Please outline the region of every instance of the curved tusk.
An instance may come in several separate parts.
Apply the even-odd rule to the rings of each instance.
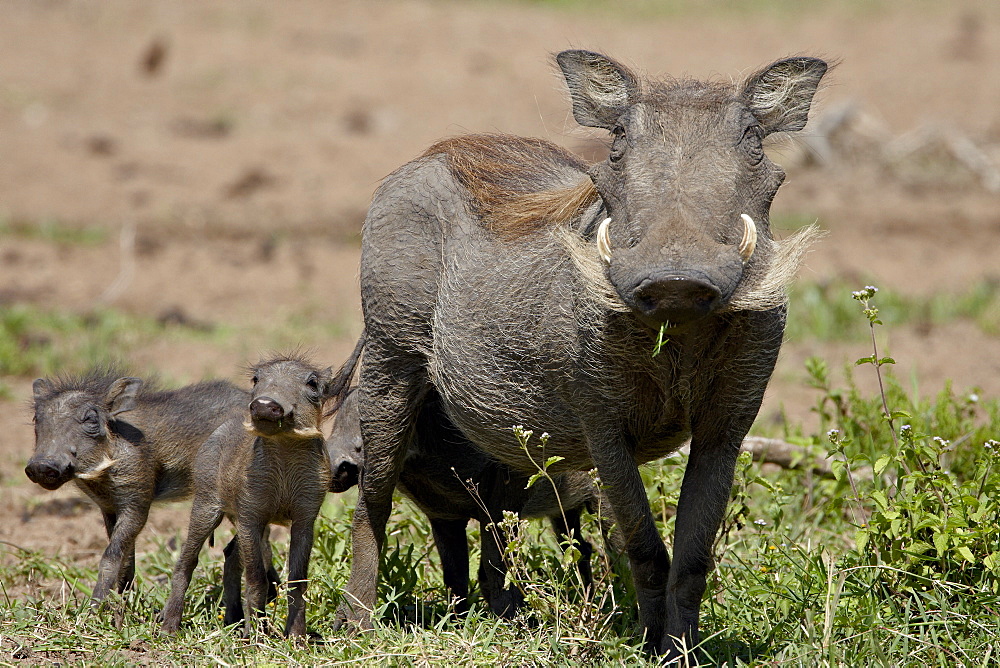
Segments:
[[[597,231],[596,240],[598,251],[604,262],[609,264],[611,260],[611,252],[609,232],[609,225],[611,221],[610,216],[601,222]]]
[[[748,214],[740,214],[744,224],[744,233],[737,250],[744,264],[748,262],[755,251],[757,239],[757,231],[755,222]]]
[[[84,480],[94,480],[99,478],[105,474],[108,470],[117,464],[117,460],[114,460],[107,456],[105,456],[95,467],[88,471],[83,471],[75,473],[75,477]]]

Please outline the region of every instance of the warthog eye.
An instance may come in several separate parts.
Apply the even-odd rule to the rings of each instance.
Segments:
[[[311,373],[307,379],[306,384],[310,389],[310,400],[316,403],[319,399],[319,378],[317,374]]]
[[[764,156],[764,152],[762,144],[763,131],[760,126],[755,124],[747,127],[744,132],[741,144],[752,164],[756,165],[761,162]]]
[[[254,373],[251,380],[253,385],[255,386],[258,384],[259,380],[258,376],[255,374]]]
[[[94,409],[89,409],[82,417],[81,422],[84,432],[89,436],[99,436],[101,432],[100,418]]]
[[[609,158],[612,163],[618,162],[624,155],[628,143],[625,128],[621,125],[617,125],[612,129],[613,138]]]

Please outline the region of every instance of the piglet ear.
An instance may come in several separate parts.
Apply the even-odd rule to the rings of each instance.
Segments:
[[[48,380],[44,378],[39,378],[34,381],[32,386],[33,390],[33,397],[36,401],[53,389],[53,384]]]
[[[611,130],[623,112],[636,101],[639,94],[639,84],[635,75],[616,61],[597,53],[581,50],[568,50],[557,54],[556,60],[566,80],[572,101],[574,117],[580,125],[591,127],[599,127]]]
[[[809,57],[795,57],[777,61],[752,75],[744,83],[741,95],[767,133],[795,131],[801,130],[806,124],[812,101],[820,81],[828,69],[827,63],[820,59]]]
[[[112,416],[135,409],[135,398],[143,382],[141,379],[133,377],[123,377],[115,381],[109,389],[105,398],[105,407]]]

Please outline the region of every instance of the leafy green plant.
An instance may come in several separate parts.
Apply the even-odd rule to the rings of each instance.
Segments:
[[[853,294],[862,305],[872,331],[872,355],[858,360],[859,365],[872,365],[878,377],[883,418],[892,439],[882,442],[882,451],[853,447],[852,439],[836,428],[829,432],[833,453],[840,457],[835,471],[850,482],[861,519],[856,530],[854,550],[847,555],[847,561],[856,565],[879,566],[886,572],[881,585],[895,594],[927,590],[929,582],[946,581],[965,596],[964,587],[978,587],[993,594],[1000,594],[1000,468],[997,464],[999,442],[986,439],[962,468],[955,471],[951,465],[954,460],[952,439],[914,426],[911,412],[891,408],[881,372],[883,366],[895,363],[891,358],[879,356],[873,329],[882,323],[872,302],[876,289],[870,286]],[[854,470],[871,471],[861,488]],[[907,421],[897,428],[896,421]]]
[[[875,420],[869,403],[858,401],[855,392],[830,397],[828,403],[837,407],[836,419],[842,426],[828,432],[837,478],[850,484],[855,519],[854,544],[839,561],[842,586],[840,606],[865,613],[873,623],[885,608],[915,611],[928,622],[928,631],[947,626],[937,610],[963,610],[962,623],[980,616],[967,611],[994,608],[1000,588],[1000,443],[991,438],[981,440],[984,428],[975,428],[977,396],[958,401],[947,388],[932,406],[915,401],[897,401],[899,390],[883,383],[882,369],[894,360],[879,355],[873,330],[882,324],[873,302],[876,289],[869,287],[853,294],[861,303],[872,332],[872,355],[859,359],[857,364],[873,366],[879,382],[879,414]],[[999,434],[995,408],[989,408],[984,433]],[[866,441],[865,433],[876,427],[888,435]],[[821,367],[813,364],[814,379],[823,386]],[[962,456],[956,456],[957,443],[971,443]],[[868,602],[874,594],[882,603],[877,607]]]

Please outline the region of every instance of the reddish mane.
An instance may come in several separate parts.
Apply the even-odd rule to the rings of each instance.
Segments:
[[[451,171],[469,193],[472,205],[485,227],[502,238],[518,238],[544,227],[568,222],[598,199],[598,193],[584,171],[587,166],[573,154],[546,140],[501,134],[474,134],[443,140],[428,148],[424,156],[443,154]],[[567,181],[572,181],[574,172],[580,175],[576,184],[566,185]]]

